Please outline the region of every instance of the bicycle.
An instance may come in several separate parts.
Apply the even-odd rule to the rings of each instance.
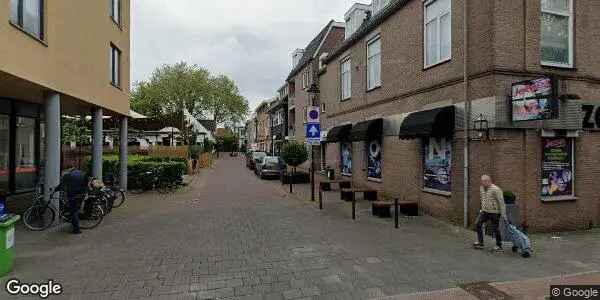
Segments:
[[[57,209],[54,206],[53,202],[58,202],[59,206],[58,211],[62,220],[67,223],[71,223],[71,218],[66,197],[61,190],[52,189],[50,197],[47,202],[42,193],[36,192],[35,198],[31,207],[29,207],[23,215],[23,221],[26,227],[33,231],[42,231],[47,229],[52,226],[56,220]],[[88,230],[97,227],[103,220],[105,213],[98,198],[88,194],[84,194],[78,197],[80,201],[80,228]]]
[[[126,196],[124,191],[119,187],[119,180],[113,176],[109,176],[105,177],[104,182],[107,188],[105,192],[109,194],[109,195],[112,199],[112,203],[111,207],[114,208],[118,208],[123,205],[123,204],[126,200]]]

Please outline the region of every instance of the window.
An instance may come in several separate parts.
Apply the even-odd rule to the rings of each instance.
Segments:
[[[350,98],[351,96],[351,61],[352,60],[348,59],[341,63],[341,100],[346,100]]]
[[[121,1],[119,0],[110,0],[110,15],[112,19],[116,24],[120,25],[121,23]]]
[[[557,138],[546,138],[542,139],[542,170],[541,194],[543,201],[561,200],[568,199],[573,199],[575,196],[575,161],[574,152],[575,143],[573,138],[559,137]]]
[[[381,41],[379,37],[368,43],[367,50],[367,89],[369,90],[377,87],[381,85]]]
[[[447,195],[451,194],[452,182],[452,138],[448,137],[425,137],[422,142],[422,148],[423,158],[422,162],[423,172],[423,188],[427,191]]]
[[[0,114],[0,190],[9,191],[9,155],[10,135],[9,124],[10,118],[8,115],[4,115]]]
[[[425,27],[424,38],[425,66],[428,67],[451,59],[451,0],[433,0],[425,2]]]
[[[43,8],[44,0],[10,0],[10,19],[11,23],[19,27],[23,30],[36,38],[42,40],[44,39],[43,20]]]
[[[111,46],[110,58],[111,76],[111,84],[115,86],[116,87],[120,87],[120,67],[121,53],[119,49],[114,46]]]
[[[542,0],[541,25],[541,63],[545,65],[561,67],[573,67],[573,4],[572,0]]]
[[[15,164],[16,168],[15,173],[15,177],[16,191],[23,191],[35,187],[38,173],[36,159],[36,119],[30,118],[18,117],[16,127],[16,141]]]
[[[341,154],[340,152],[341,160],[340,158],[341,168],[341,174],[345,176],[351,176],[352,174],[352,143],[350,142],[341,142],[343,143],[340,143]]]

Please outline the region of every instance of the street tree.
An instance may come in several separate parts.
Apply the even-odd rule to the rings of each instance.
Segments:
[[[299,165],[305,163],[308,159],[308,152],[305,146],[296,142],[291,142],[284,145],[281,154],[282,159],[288,166],[292,167],[292,173],[289,178],[290,186],[290,193],[294,192],[293,191],[293,179],[295,175],[296,169]]]

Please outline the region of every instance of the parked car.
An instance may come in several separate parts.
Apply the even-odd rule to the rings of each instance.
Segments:
[[[258,152],[249,152],[247,156],[246,157],[246,166],[251,170],[256,170],[257,161],[258,162],[260,162],[263,158],[267,156],[267,152],[260,152],[256,151]]]
[[[285,167],[285,164],[281,158],[276,156],[265,156],[262,160],[256,167],[256,172],[258,176],[262,179],[268,177],[279,177],[282,171]]]

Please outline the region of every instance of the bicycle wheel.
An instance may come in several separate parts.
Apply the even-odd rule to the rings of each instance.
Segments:
[[[126,196],[124,192],[120,190],[113,190],[114,196],[113,208],[117,208],[121,206],[125,202],[126,198]]]
[[[56,213],[52,207],[45,205],[34,205],[25,212],[23,216],[23,221],[26,227],[33,231],[42,231],[50,227],[55,221]]]
[[[91,204],[91,207],[85,208],[83,213],[80,216],[80,228],[88,230],[97,227],[101,223],[103,219],[105,214],[100,204]]]

